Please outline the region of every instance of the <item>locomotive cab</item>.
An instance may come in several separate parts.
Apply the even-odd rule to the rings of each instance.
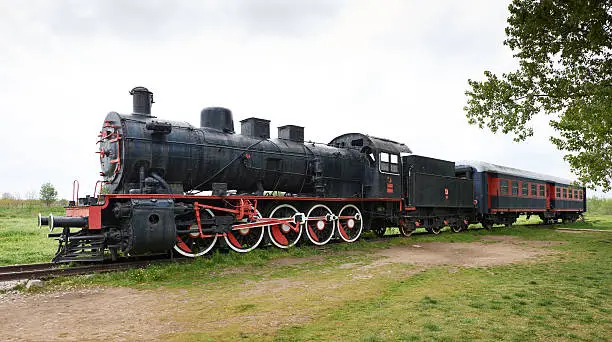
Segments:
[[[402,195],[401,190],[402,186],[401,167],[401,155],[408,154],[412,152],[405,144],[386,139],[371,136],[359,133],[349,133],[336,137],[328,145],[340,148],[352,149],[358,151],[367,162],[364,168],[362,197],[385,198],[400,198]]]

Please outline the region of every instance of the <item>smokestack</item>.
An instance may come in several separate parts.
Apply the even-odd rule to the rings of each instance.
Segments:
[[[142,115],[151,116],[151,107],[154,102],[153,99],[153,93],[148,90],[147,88],[143,87],[135,87],[129,92],[133,97],[133,113],[135,114]]]

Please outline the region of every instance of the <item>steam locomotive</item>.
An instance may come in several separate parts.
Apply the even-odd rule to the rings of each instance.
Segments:
[[[289,248],[304,240],[316,245],[323,245],[334,239],[349,242],[357,241],[363,231],[371,230],[382,237],[388,227],[398,227],[402,235],[409,237],[418,226],[437,235],[445,225],[458,233],[474,222],[490,229],[495,224],[511,225],[520,214],[538,215],[545,221],[576,220],[585,210],[585,188],[572,186],[570,181],[526,171],[477,162],[457,163],[416,155],[404,144],[359,133],[342,134],[325,144],[304,141],[304,128],[293,125],[278,127],[278,139],[270,139],[270,121],[255,117],[241,120],[241,134],[235,133],[231,110],[219,107],[205,108],[201,113],[200,128],[185,122],[163,120],[151,115],[154,94],[142,86],[129,91],[133,98],[133,114],[108,113],[98,137],[102,181],[100,195],[74,199],[66,209],[66,216],[39,216],[39,226],[49,225],[49,237],[57,239],[59,246],[53,262],[98,261],[123,255],[133,255],[174,251],[188,257],[196,257],[210,252],[216,245],[223,244],[237,252],[248,252],[265,242],[280,248]]]

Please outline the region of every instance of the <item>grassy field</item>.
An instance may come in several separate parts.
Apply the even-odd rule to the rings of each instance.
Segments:
[[[0,205],[0,265],[47,262],[52,258],[57,248],[57,241],[47,238],[48,229],[44,226],[41,230],[37,228],[37,215],[40,211],[44,215],[51,213],[55,215],[64,215],[65,211],[63,207],[46,207],[36,203],[16,206],[14,205]]]
[[[392,340],[418,341],[497,340],[519,341],[532,340],[575,340],[598,341],[611,340],[612,322],[612,233],[602,232],[567,233],[550,228],[532,228],[517,226],[510,228],[496,228],[492,231],[475,229],[459,234],[445,232],[439,236],[420,234],[409,238],[392,238],[382,241],[363,241],[352,244],[337,244],[321,250],[306,246],[285,251],[268,248],[245,254],[218,252],[189,264],[158,265],[142,270],[52,280],[44,291],[95,286],[120,286],[143,290],[155,296],[155,309],[163,319],[181,327],[180,331],[163,335],[160,339],[173,341],[260,340],[292,341],[313,340],[381,341]],[[509,239],[516,245],[533,243],[532,247],[547,252],[540,257],[524,262],[498,266],[468,267],[457,265],[416,265],[401,263],[380,264],[380,252],[402,246],[426,245],[434,241],[449,243],[503,243],[489,237]],[[0,260],[3,264],[48,261],[55,249],[55,243],[34,227],[37,208],[0,210]],[[584,221],[566,227],[612,230],[612,215],[589,214]],[[63,210],[55,208],[51,211],[60,215]]]
[[[162,293],[169,302],[159,301],[159,309],[168,320],[176,320],[186,331],[164,335],[162,339],[171,341],[262,340],[293,341],[311,340],[412,341],[503,340],[514,341],[537,340],[570,340],[609,341],[612,328],[611,304],[612,278],[612,234],[595,232],[581,233],[567,233],[548,228],[530,228],[518,226],[487,231],[480,229],[458,234],[445,233],[440,236],[418,235],[410,239],[394,238],[381,242],[361,242],[349,245],[336,245],[323,250],[306,247],[283,251],[272,249],[257,250],[246,255],[220,252],[187,265],[155,266],[145,270],[57,280],[55,284],[61,287],[75,287],[96,285],[124,286]],[[487,236],[517,237],[521,241],[554,241],[553,245],[540,248],[557,252],[526,263],[474,268],[448,265],[424,267],[418,265],[392,264],[370,269],[380,258],[376,253],[394,246],[408,246],[436,241],[455,243],[480,241]],[[609,229],[612,217],[600,216],[597,223],[574,224],[573,228]],[[174,305],[177,297],[183,304],[177,312],[163,307]],[[278,261],[293,258],[307,261],[287,264]]]

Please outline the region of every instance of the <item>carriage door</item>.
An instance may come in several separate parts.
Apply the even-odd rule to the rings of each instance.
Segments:
[[[546,201],[546,209],[549,210],[551,209],[551,206],[554,207],[554,202],[551,201],[551,199],[553,195],[554,188],[554,184],[552,183],[547,183],[545,188],[546,190],[546,195],[545,193]]]

